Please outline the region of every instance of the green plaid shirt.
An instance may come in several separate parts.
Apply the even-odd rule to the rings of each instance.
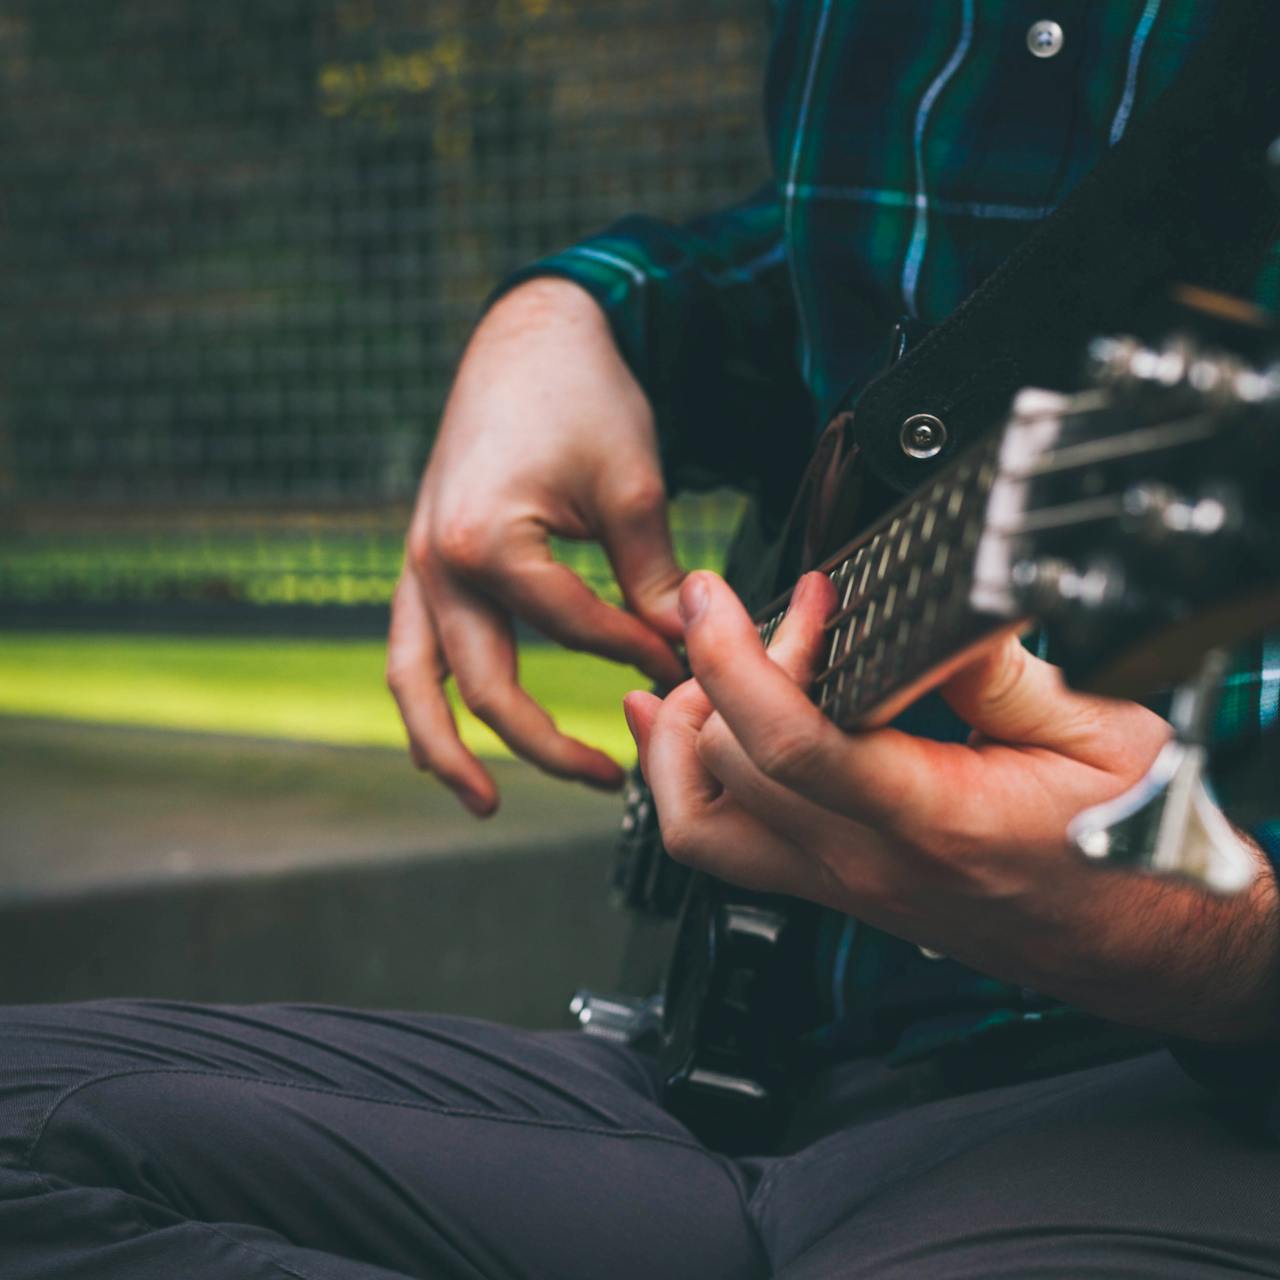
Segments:
[[[1045,218],[1178,74],[1217,8],[1211,0],[1057,0],[775,0],[765,105],[774,181],[743,204],[678,227],[637,215],[529,267],[512,281],[547,272],[567,276],[588,289],[608,312],[622,350],[655,405],[665,466],[673,487],[725,482],[751,488],[754,453],[742,443],[782,432],[816,432],[845,390],[865,384],[884,364],[889,330],[903,316],[925,325],[940,323]],[[984,1043],[1006,1058],[1015,1031],[1023,1059],[1055,1060],[1046,1026],[1062,1024],[1066,1040],[1105,1040],[1100,1026],[1035,994],[984,978],[953,963],[925,961],[916,949],[847,919],[830,920],[820,954],[831,1016],[821,1038],[842,1052],[889,1052],[901,1058]],[[1254,735],[1274,723],[1280,698],[1280,643],[1263,638],[1241,656],[1225,690],[1219,727],[1224,738]],[[964,733],[935,700],[912,713],[909,727],[941,738]],[[1270,254],[1254,289],[1264,306],[1276,300],[1280,255]],[[1048,16],[1060,23],[1061,47],[1036,43],[1033,27]],[[1257,832],[1280,854],[1280,821]]]

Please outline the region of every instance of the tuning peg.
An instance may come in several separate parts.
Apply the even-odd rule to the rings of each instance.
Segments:
[[[1156,391],[1190,391],[1214,403],[1256,404],[1280,399],[1280,370],[1274,365],[1260,369],[1220,350],[1203,349],[1184,335],[1175,335],[1158,348],[1147,345],[1133,337],[1123,335],[1093,339],[1088,348],[1088,373],[1095,385],[1120,389],[1149,388]],[[1238,321],[1242,311],[1263,315],[1253,305],[1202,291],[1183,288],[1179,292],[1191,306],[1190,294],[1195,293],[1194,306],[1199,310],[1229,307]]]
[[[1017,561],[1011,571],[1011,579],[1020,596],[1034,613],[1052,617],[1065,605],[1072,609],[1089,611],[1103,609],[1122,601],[1125,591],[1124,576],[1118,564],[1100,560],[1083,567],[1058,557],[1047,556]]]
[[[1094,381],[1106,385],[1140,383],[1172,388],[1185,382],[1198,354],[1186,338],[1179,336],[1171,337],[1160,349],[1150,346],[1133,337],[1122,335],[1095,339],[1088,346],[1089,371]]]
[[[1195,680],[1177,690],[1172,711],[1174,733],[1146,775],[1135,787],[1113,800],[1080,813],[1069,826],[1068,837],[1078,852],[1092,861],[1157,875],[1188,879],[1217,894],[1232,895],[1247,889],[1257,873],[1254,860],[1210,795],[1205,780],[1209,732],[1226,663],[1225,653],[1216,649],[1208,654]]]
[[[1239,517],[1230,493],[1208,493],[1192,498],[1166,485],[1154,482],[1143,482],[1134,485],[1124,492],[1121,502],[1127,527],[1150,543],[1166,542],[1171,535],[1182,535],[1207,539],[1239,524]]]

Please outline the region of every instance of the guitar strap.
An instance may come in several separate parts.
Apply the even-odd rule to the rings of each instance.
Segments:
[[[1280,224],[1280,201],[1268,182],[1266,147],[1280,132],[1280,5],[1273,0],[1226,0],[1184,71],[1066,199],[945,322],[928,332],[864,390],[846,393],[805,474],[775,568],[782,577],[849,540],[859,457],[893,494],[911,491],[1002,417],[1013,394],[1024,384],[1069,389],[1079,384],[1087,337],[1118,331],[1152,334],[1169,321],[1171,285],[1180,281],[1227,293],[1247,286]],[[944,423],[947,444],[928,462],[906,454],[900,441],[904,422],[922,412]]]

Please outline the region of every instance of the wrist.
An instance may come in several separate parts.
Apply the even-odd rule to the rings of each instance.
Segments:
[[[589,291],[566,277],[547,275],[523,281],[498,297],[487,310],[480,323],[480,328],[516,326],[524,329],[531,324],[544,325],[551,322],[563,321],[581,325],[592,325],[608,331],[608,322],[605,312]]]

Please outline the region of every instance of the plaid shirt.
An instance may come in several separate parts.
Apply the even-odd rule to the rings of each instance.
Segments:
[[[743,204],[679,227],[636,216],[534,264],[510,283],[537,274],[563,274],[588,289],[608,312],[622,351],[655,404],[664,463],[673,485],[752,482],[722,423],[738,433],[817,431],[838,398],[882,369],[890,327],[903,316],[927,325],[943,321],[1061,200],[1178,74],[1217,8],[1210,0],[1068,0],[1052,5],[1022,0],[772,0],[773,36],[766,88],[766,119],[775,181]],[[1057,1060],[1045,1028],[1061,1023],[1068,1039],[1101,1045],[1106,1034],[1081,1014],[953,964],[925,961],[916,949],[848,919],[832,918],[819,951],[831,1016],[821,1038],[843,1052],[880,1051],[908,1059],[937,1050],[986,1045],[1000,1059]],[[1274,723],[1280,698],[1280,641],[1262,639],[1241,655],[1226,687],[1218,725],[1224,738],[1252,735]],[[965,730],[933,699],[910,713],[907,726],[931,736],[963,738]],[[1256,280],[1255,295],[1269,307],[1280,294],[1280,253],[1272,252]],[[1060,23],[1061,47],[1033,52],[1035,25],[1049,11]],[[1257,833],[1280,856],[1280,821]]]

